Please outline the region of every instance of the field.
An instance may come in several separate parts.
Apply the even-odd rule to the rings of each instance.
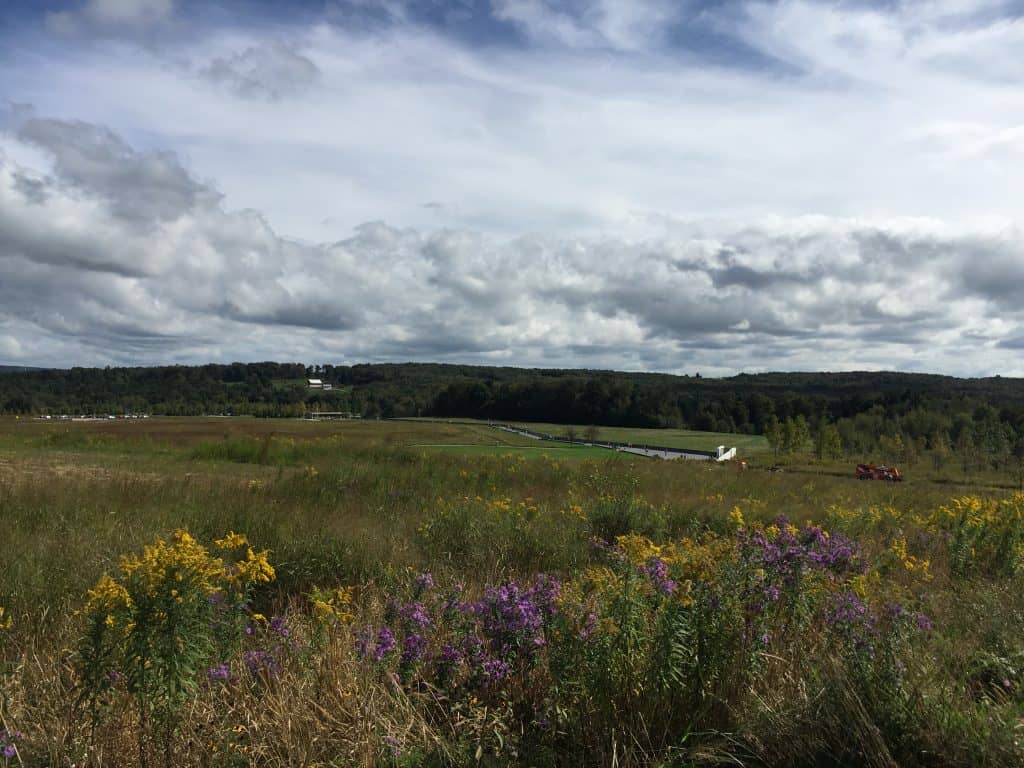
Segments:
[[[973,478],[919,468],[904,484],[855,481],[846,462],[822,465],[798,456],[781,472],[639,458],[597,449],[546,445],[474,424],[182,418],[71,423],[0,419],[0,765],[391,766],[491,765],[1007,766],[1024,764],[1024,589],[1024,500],[1009,477]],[[602,428],[602,437],[632,441],[625,432]]]
[[[767,442],[763,436],[708,432],[678,429],[649,429],[618,427],[597,427],[597,439],[623,443],[630,443],[637,446],[649,445],[661,447],[712,451],[722,444],[728,449],[735,446],[743,457],[764,456],[769,452]],[[522,422],[515,422],[513,426],[518,426],[538,432],[562,437],[566,437],[570,428],[574,430],[577,437],[581,440],[589,426]],[[487,423],[459,419],[454,422],[464,424],[477,423],[483,425]]]

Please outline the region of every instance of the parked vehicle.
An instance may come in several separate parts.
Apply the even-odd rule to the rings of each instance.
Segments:
[[[898,469],[899,468],[882,465],[868,464],[858,464],[856,468],[856,475],[859,480],[869,480],[902,481],[902,477]]]

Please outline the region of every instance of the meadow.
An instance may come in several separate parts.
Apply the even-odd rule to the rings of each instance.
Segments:
[[[0,766],[261,765],[351,766],[536,765],[698,766],[1008,766],[1024,764],[1024,590],[1024,500],[1009,477],[974,478],[922,468],[900,484],[855,481],[843,464],[793,457],[784,472],[741,471],[729,464],[666,462],[583,448],[556,449],[476,424],[183,418],[74,423],[0,419]]]
[[[508,422],[514,426],[523,427],[540,433],[566,438],[572,433],[576,439],[585,440],[588,430],[596,430],[596,439],[639,446],[651,445],[660,447],[712,451],[722,444],[727,448],[736,447],[745,457],[766,455],[770,450],[764,436],[728,433],[710,432],[671,428],[658,429],[541,423],[529,422]],[[466,419],[454,419],[452,424],[487,426],[485,421]]]

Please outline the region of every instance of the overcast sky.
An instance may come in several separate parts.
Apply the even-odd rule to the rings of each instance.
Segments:
[[[968,375],[1024,375],[1024,6],[1022,0],[304,0],[5,0],[0,6],[0,363],[55,366],[265,360],[341,363],[419,360],[719,374],[766,370],[898,369]]]

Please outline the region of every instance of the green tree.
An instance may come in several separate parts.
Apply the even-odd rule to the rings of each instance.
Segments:
[[[768,420],[765,429],[765,436],[775,458],[777,459],[784,446],[785,431],[782,424],[773,413]]]
[[[977,461],[977,447],[970,429],[962,429],[957,439],[955,447],[962,469],[965,474],[969,473],[976,465]]]
[[[810,440],[810,431],[806,420],[801,414],[793,418],[788,418],[783,425],[783,448],[786,453],[793,453],[804,450],[807,444]]]
[[[1024,492],[1024,436],[1018,438],[1013,444],[1011,453],[1017,481],[1020,490]]]
[[[930,451],[933,467],[936,471],[940,471],[943,467],[951,454],[948,436],[945,431],[935,431],[930,438]]]
[[[822,423],[818,431],[815,447],[815,453],[817,458],[821,460],[826,459],[837,459],[843,454],[843,445],[839,430],[835,424],[827,423]]]
[[[878,446],[881,457],[885,463],[892,464],[899,462],[906,456],[906,447],[901,434],[897,433],[893,435],[882,435],[878,441]]]

